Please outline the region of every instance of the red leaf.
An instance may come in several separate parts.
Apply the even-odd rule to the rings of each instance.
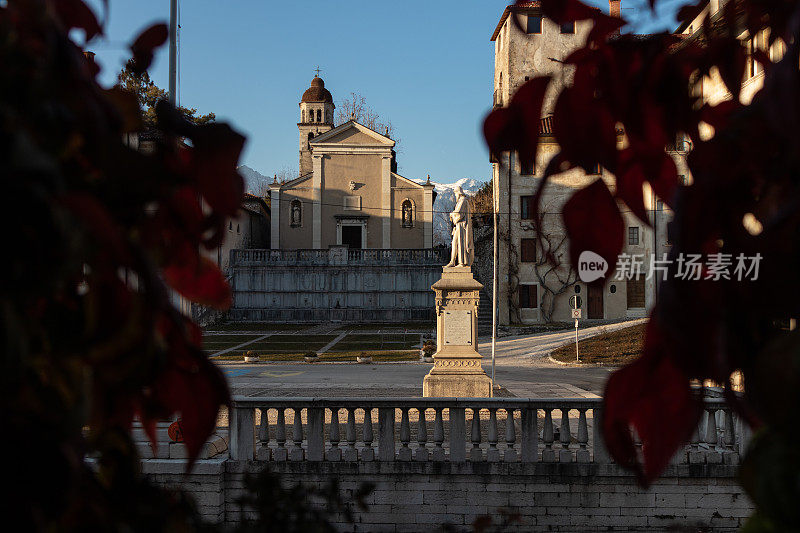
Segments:
[[[225,378],[219,369],[207,359],[199,347],[193,345],[192,332],[183,330],[180,325],[164,319],[160,325],[160,329],[168,346],[169,362],[154,386],[154,396],[160,407],[168,413],[179,413],[181,417],[181,429],[189,460],[187,471],[196,459],[205,442],[215,429],[220,407],[229,402],[229,392]]]
[[[563,207],[563,218],[569,239],[569,249],[572,265],[577,268],[579,257],[582,251],[590,250],[600,255],[608,262],[609,268],[608,272],[614,272],[617,258],[622,249],[625,224],[614,199],[602,179],[598,179],[588,186],[574,193]]]
[[[666,353],[665,348],[668,339],[661,333],[655,320],[649,322],[642,356],[633,363],[612,374],[607,383],[604,396],[603,432],[607,449],[615,462],[636,472],[641,483],[647,486],[663,471],[678,448],[690,438],[698,423],[702,410],[700,397],[691,390],[689,380]],[[642,444],[642,463],[638,458],[631,430],[635,430]]]
[[[69,210],[75,218],[82,221],[88,232],[96,241],[97,248],[105,252],[110,252],[117,260],[127,264],[129,260],[125,239],[118,225],[113,219],[106,208],[93,196],[81,193],[63,195],[59,200],[62,205]]]
[[[237,169],[240,154],[244,146],[245,138],[230,128],[227,124],[213,123],[194,128],[191,137],[195,147],[192,151],[192,169],[199,188],[208,204],[225,216],[235,216],[240,208],[244,193],[244,181]]]
[[[188,259],[182,258],[163,269],[163,275],[168,284],[181,294],[193,302],[223,310],[229,308],[232,302],[232,297],[229,285],[215,263],[205,257]],[[198,253],[193,249],[193,253]]]
[[[142,73],[148,69],[152,61],[154,53],[154,49],[164,44],[168,38],[168,28],[166,24],[162,23],[158,23],[149,27],[141,33],[130,47],[133,55],[135,69],[136,73]]]
[[[542,103],[550,80],[548,76],[534,77],[519,88],[510,101],[508,108],[499,108],[492,111],[484,121],[484,136],[492,154],[498,157],[505,151],[516,150],[523,166],[532,166],[535,162],[540,132]]]
[[[102,29],[95,15],[89,7],[85,4],[83,0],[56,0],[51,3],[58,17],[67,29],[79,28],[85,31],[87,41],[102,33]]]
[[[621,199],[642,222],[649,225],[650,223],[644,203],[643,196],[643,185],[645,180],[645,176],[642,167],[634,158],[635,156],[631,148],[627,148],[619,153],[618,162],[616,172],[616,196]]]

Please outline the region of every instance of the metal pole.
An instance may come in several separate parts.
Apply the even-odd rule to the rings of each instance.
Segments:
[[[169,101],[172,105],[176,105],[177,97],[176,92],[177,88],[177,6],[178,0],[170,0],[169,46]]]
[[[575,338],[576,358],[576,362],[579,362],[578,338],[578,319],[575,319]]]
[[[495,355],[496,345],[497,323],[497,301],[498,279],[498,233],[497,228],[498,218],[497,210],[493,203],[493,263],[492,318],[492,339],[491,350],[492,362],[491,375],[492,397],[494,392],[495,372]]]

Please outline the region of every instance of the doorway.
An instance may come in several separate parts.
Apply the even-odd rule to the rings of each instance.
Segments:
[[[604,318],[603,307],[603,286],[589,285],[587,292],[588,305],[587,316],[588,319],[600,319]]]
[[[362,233],[363,225],[343,225],[341,228],[341,234],[342,238],[341,241],[342,245],[347,245],[351,249],[362,249]]]

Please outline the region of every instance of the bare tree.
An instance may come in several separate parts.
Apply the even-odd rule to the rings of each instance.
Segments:
[[[377,132],[393,139],[397,143],[401,142],[395,137],[394,128],[390,120],[385,120],[367,104],[366,99],[358,93],[352,92],[349,96],[340,101],[337,107],[335,122],[337,126],[342,124],[350,120],[355,120],[361,124]]]

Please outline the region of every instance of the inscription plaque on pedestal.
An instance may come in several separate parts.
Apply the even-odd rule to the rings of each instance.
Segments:
[[[442,278],[431,287],[436,294],[437,328],[437,350],[434,356],[434,366],[423,381],[423,397],[488,397],[492,395],[491,380],[481,369],[481,354],[476,351],[477,343],[477,316],[482,285],[474,279],[469,266],[444,266]]]
[[[444,345],[472,345],[472,310],[460,310],[444,311]]]

